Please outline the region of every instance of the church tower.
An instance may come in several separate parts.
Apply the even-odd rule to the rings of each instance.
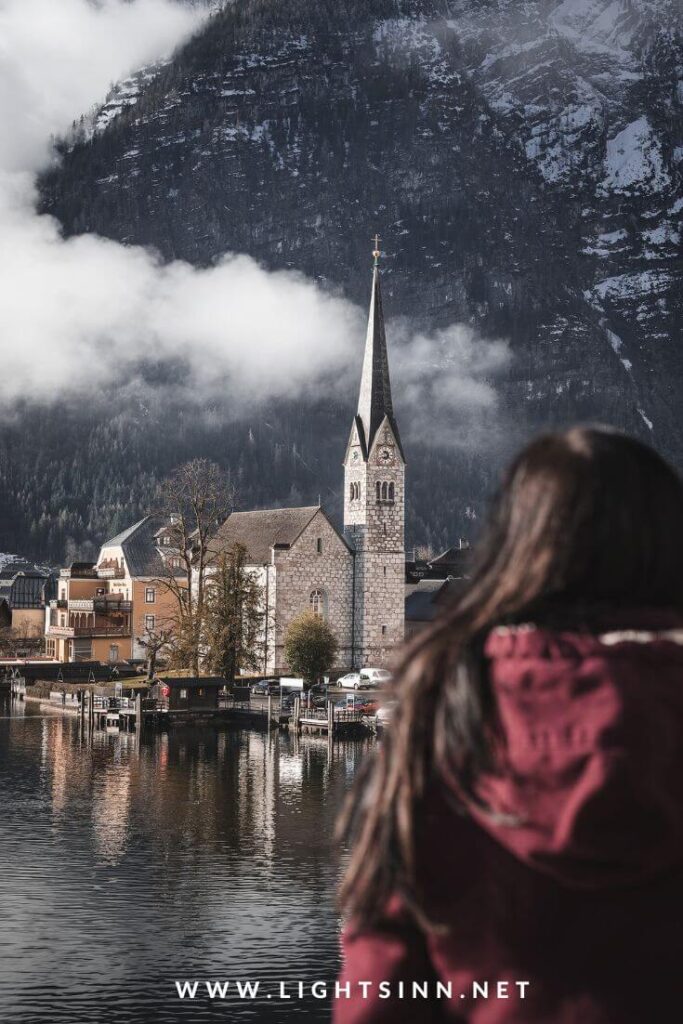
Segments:
[[[405,560],[404,522],[405,514],[405,461],[392,404],[386,337],[381,298],[378,240],[376,238],[369,318],[357,413],[354,419],[344,462],[345,487],[344,512],[344,534],[355,551],[354,608],[354,667],[380,666],[391,660],[392,650],[404,640]]]

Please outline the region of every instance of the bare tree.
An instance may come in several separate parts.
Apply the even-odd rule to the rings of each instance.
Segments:
[[[175,612],[172,618],[174,661],[181,660],[199,676],[204,618],[206,610],[206,592],[207,572],[212,560],[210,541],[234,507],[234,492],[228,476],[214,463],[205,459],[194,459],[175,470],[162,486],[160,506],[157,510],[165,519],[164,533],[169,541],[164,547],[164,572],[157,582],[175,599]]]
[[[172,655],[174,646],[175,631],[173,622],[169,622],[163,626],[146,627],[143,635],[139,639],[139,643],[146,653],[147,677],[150,681],[155,678],[157,663],[160,656],[165,654]]]

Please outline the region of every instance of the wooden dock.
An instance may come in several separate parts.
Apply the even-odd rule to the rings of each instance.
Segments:
[[[114,697],[95,694],[89,688],[71,692],[53,690],[48,697],[39,698],[41,706],[51,710],[79,717],[82,726],[92,730],[128,733],[165,730],[174,726],[202,722],[234,724],[247,728],[268,730],[276,728],[288,729],[297,733],[322,733],[335,737],[374,730],[374,722],[360,711],[334,707],[332,700],[323,708],[308,708],[298,696],[283,711],[279,702],[272,696],[262,703],[222,697],[217,707],[169,709],[168,700],[143,697],[140,693],[135,697]],[[12,694],[15,699],[34,699],[26,696],[25,687],[17,685]]]

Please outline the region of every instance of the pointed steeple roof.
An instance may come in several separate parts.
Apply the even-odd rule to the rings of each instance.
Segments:
[[[373,273],[371,298],[367,334],[357,413],[357,420],[362,426],[363,440],[366,453],[369,453],[378,430],[386,417],[390,423],[398,447],[402,454],[401,444],[397,426],[394,417],[389,372],[387,346],[382,304],[378,258],[376,252]]]

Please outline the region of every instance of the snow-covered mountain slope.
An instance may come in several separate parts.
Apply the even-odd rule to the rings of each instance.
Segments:
[[[644,358],[658,391],[666,390],[666,375],[672,363],[678,363],[682,305],[681,218],[683,207],[683,140],[681,113],[683,106],[683,10],[676,0],[563,0],[559,3],[539,2],[479,4],[460,0],[450,4],[452,30],[463,43],[469,75],[510,131],[517,135],[542,178],[569,202],[581,202],[583,264],[589,268],[584,297],[604,325],[608,339],[629,375]],[[643,401],[655,409],[658,401],[644,388]],[[641,408],[641,416],[648,426],[653,422]]]

